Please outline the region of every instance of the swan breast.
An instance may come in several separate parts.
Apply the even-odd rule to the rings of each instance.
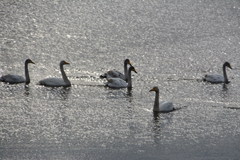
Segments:
[[[106,86],[113,88],[123,88],[127,87],[127,83],[122,79],[118,78],[112,78],[108,79],[108,82],[106,84]]]

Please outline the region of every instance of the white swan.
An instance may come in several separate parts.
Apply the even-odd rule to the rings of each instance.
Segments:
[[[110,87],[111,88],[127,88],[125,87],[130,88],[132,87],[131,72],[131,71],[135,71],[133,72],[137,73],[134,67],[132,65],[129,69],[127,75],[128,73],[128,83],[122,79],[120,78],[107,78],[108,82],[107,81],[106,86]]]
[[[222,69],[223,67],[223,76],[221,75],[216,74],[206,75],[205,76],[203,79],[205,81],[207,81],[213,83],[229,83],[230,81],[229,82],[227,76],[226,71],[226,67],[230,67],[228,68],[232,69],[230,63],[228,62],[226,62],[224,63]]]
[[[159,89],[158,87],[154,87],[148,92],[154,91],[156,92],[154,105],[153,110],[153,111],[158,112],[169,112],[175,110],[174,106],[173,106],[172,102],[161,101],[159,104]]]
[[[60,64],[60,70],[62,75],[62,79],[60,78],[47,78],[40,81],[39,80],[39,85],[43,85],[49,87],[70,87],[71,85],[71,84],[66,75],[63,68],[63,65],[68,64],[69,64],[69,63],[65,61],[61,61]]]
[[[28,64],[31,63],[35,64],[32,60],[28,59],[25,62],[25,78],[22,77],[22,76],[10,74],[2,76],[0,79],[0,81],[9,83],[9,84],[24,83],[25,81],[25,85],[28,85],[30,83],[30,79],[28,69]]]
[[[104,74],[99,77],[101,78],[120,78],[126,81],[128,81],[127,72],[127,65],[130,64],[128,65],[132,66],[129,59],[126,59],[124,62],[124,74],[123,74],[120,72],[115,70],[111,70],[106,73],[104,73]]]

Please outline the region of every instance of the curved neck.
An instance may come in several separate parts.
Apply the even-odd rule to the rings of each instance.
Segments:
[[[227,83],[228,81],[227,75],[226,72],[226,65],[223,65],[223,70],[224,82]]]
[[[159,108],[159,91],[156,91],[155,99],[154,104],[153,111],[160,111]]]
[[[124,72],[125,80],[128,81],[127,66],[127,63],[124,63]]]
[[[25,83],[27,86],[30,82],[30,79],[28,69],[28,64],[29,63],[25,62]]]
[[[63,68],[63,65],[60,65],[60,69],[62,76],[63,79],[65,83],[70,85],[71,84],[66,75]]]
[[[129,68],[128,73],[128,77],[127,75],[128,79],[128,86],[126,87],[131,88],[132,88],[132,84],[131,75],[131,70]]]

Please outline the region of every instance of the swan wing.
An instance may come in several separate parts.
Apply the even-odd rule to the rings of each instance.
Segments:
[[[62,80],[64,79],[58,78],[48,78],[41,80],[40,82],[39,80],[39,85],[42,85],[51,87],[55,87],[66,86],[67,84]]]
[[[21,77],[23,76],[9,74],[7,75],[5,75],[0,78],[0,81],[4,82],[13,83],[21,83],[25,82],[25,78]]]
[[[224,82],[224,77],[220,75],[216,74],[210,74],[212,75],[207,75],[204,77],[204,81],[205,80],[209,82],[219,83],[220,82]]]
[[[108,71],[109,72],[102,74],[104,75],[99,76],[102,78],[118,78],[125,79],[125,76],[120,72],[116,70],[112,70]]]
[[[160,109],[160,112],[166,112],[174,110],[174,107],[172,102],[161,101],[159,105]]]
[[[112,71],[108,71],[107,73],[110,77],[117,78],[125,79],[125,77],[121,72],[114,70],[110,70]]]
[[[123,88],[127,87],[127,83],[122,79],[118,78],[111,78],[107,80],[109,81],[105,84],[109,87],[114,88]]]

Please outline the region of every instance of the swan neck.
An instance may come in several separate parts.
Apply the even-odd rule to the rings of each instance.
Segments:
[[[127,81],[128,80],[127,69],[127,63],[124,63],[124,72],[125,80]]]
[[[155,99],[154,104],[153,111],[160,111],[159,108],[159,91],[156,91]]]
[[[66,84],[70,84],[70,82],[67,77],[63,68],[63,64],[60,64],[60,69],[62,76],[63,79]]]
[[[126,87],[131,88],[132,86],[131,74],[131,70],[129,68],[128,73],[128,86]]]
[[[30,79],[28,69],[28,64],[29,63],[25,62],[25,83],[27,86],[30,82]]]
[[[223,65],[223,70],[224,82],[228,82],[228,80],[226,72],[226,65]]]

